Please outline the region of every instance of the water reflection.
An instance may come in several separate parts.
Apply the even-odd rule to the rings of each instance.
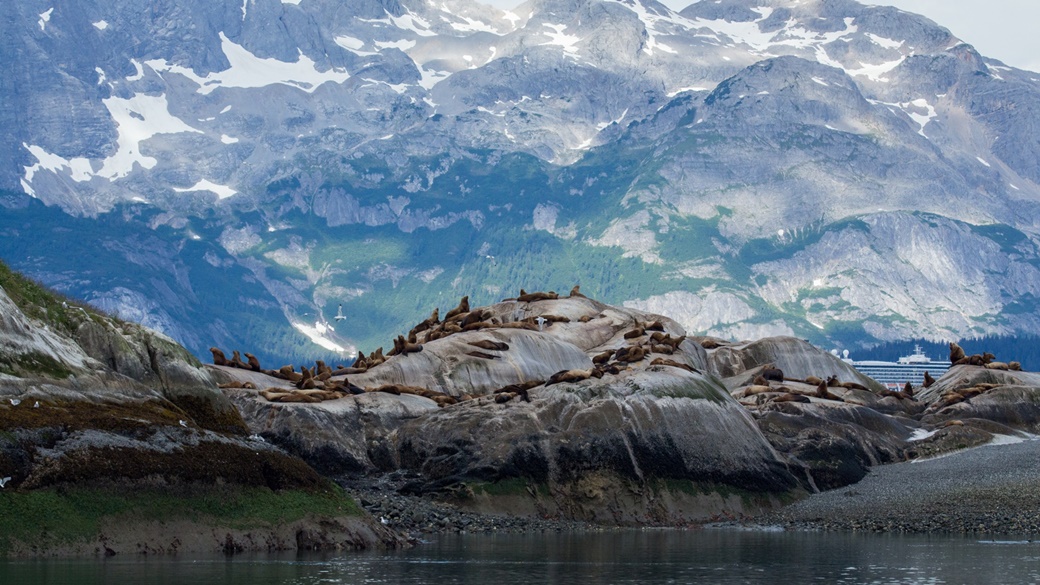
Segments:
[[[315,585],[322,584],[417,584],[421,583],[498,585],[517,584],[658,584],[673,583],[764,584],[803,583],[992,584],[1040,582],[1040,544],[1025,540],[981,540],[964,538],[720,530],[688,531],[646,530],[586,534],[441,536],[427,544],[405,551],[319,555],[241,555],[234,557],[170,557],[21,561],[0,562],[0,583],[65,584],[83,585],[120,583],[171,584]]]

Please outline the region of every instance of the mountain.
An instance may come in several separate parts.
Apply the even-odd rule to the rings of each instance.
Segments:
[[[163,2],[144,10],[117,0],[86,4],[63,1],[19,2],[3,20],[0,190],[0,258],[56,289],[167,333],[201,356],[211,344],[250,351],[267,360],[371,350],[425,317],[428,306],[452,307],[463,294],[482,305],[530,289],[569,290],[575,283],[604,301],[674,316],[691,332],[741,339],[782,333],[846,347],[913,338],[943,339],[1039,333],[1040,82],[1037,75],[988,59],[935,23],[906,11],[843,0],[703,0],[677,13],[652,0],[533,0],[510,12],[462,0],[427,3],[418,0]]]

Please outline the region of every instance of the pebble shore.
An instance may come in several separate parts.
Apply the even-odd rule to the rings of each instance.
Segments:
[[[606,527],[584,523],[550,518],[534,518],[518,516],[482,514],[463,511],[453,506],[430,498],[403,494],[398,491],[401,483],[390,476],[377,479],[344,480],[340,483],[362,507],[385,525],[413,540],[422,540],[425,535],[440,533],[529,533],[579,531],[603,531]]]
[[[860,483],[818,494],[776,511],[745,521],[744,526],[782,527],[789,530],[809,530],[908,533],[943,533],[1013,535],[1040,540],[1040,439],[1013,443],[986,445],[935,458],[875,467]],[[605,530],[609,527],[560,520],[471,513],[429,498],[399,493],[397,483],[383,478],[376,480],[356,480],[340,482],[367,511],[390,527],[417,541],[431,533],[519,533]]]
[[[758,525],[778,525],[788,529],[914,533],[1004,534],[1040,538],[1040,440],[1027,440],[1022,442],[1003,444],[998,443],[960,451],[942,457],[875,467],[860,483],[818,494],[754,520]]]

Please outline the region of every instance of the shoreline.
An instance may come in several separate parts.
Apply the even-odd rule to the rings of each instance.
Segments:
[[[659,529],[699,529],[739,527],[756,530],[827,531],[914,534],[964,534],[1019,537],[1040,541],[1040,449],[1040,437],[1013,442],[1000,441],[939,456],[873,467],[865,478],[856,484],[812,495],[800,501],[757,516],[727,522],[706,522],[701,525],[654,526]],[[393,481],[386,478],[342,479],[337,482],[373,517],[417,544],[431,534],[492,534],[600,531],[649,528],[612,526],[557,519],[469,512],[432,498],[398,493]]]
[[[1034,540],[1040,537],[1040,471],[1040,440],[1033,438],[1015,442],[1000,441],[958,451],[941,456],[874,467],[860,482],[831,491],[814,494],[804,500],[747,521],[746,526],[778,526],[788,530],[812,530],[918,534],[940,533],[1031,536]]]

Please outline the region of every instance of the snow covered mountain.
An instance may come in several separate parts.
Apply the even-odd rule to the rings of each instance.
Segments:
[[[0,188],[4,190],[0,253],[15,267],[54,286],[168,333],[198,352],[214,342],[267,347],[271,356],[307,352],[311,339],[331,351],[365,348],[423,317],[419,308],[470,293],[483,302],[537,287],[565,289],[578,282],[601,298],[673,315],[694,332],[742,338],[773,333],[797,334],[822,343],[1040,332],[1036,313],[1040,268],[1040,76],[987,58],[920,15],[843,0],[702,0],[677,13],[652,0],[533,0],[509,13],[465,0],[249,0],[205,3],[191,0],[152,3],[146,11],[127,1],[30,0],[10,7],[2,25]],[[357,320],[330,322],[340,302]]]

